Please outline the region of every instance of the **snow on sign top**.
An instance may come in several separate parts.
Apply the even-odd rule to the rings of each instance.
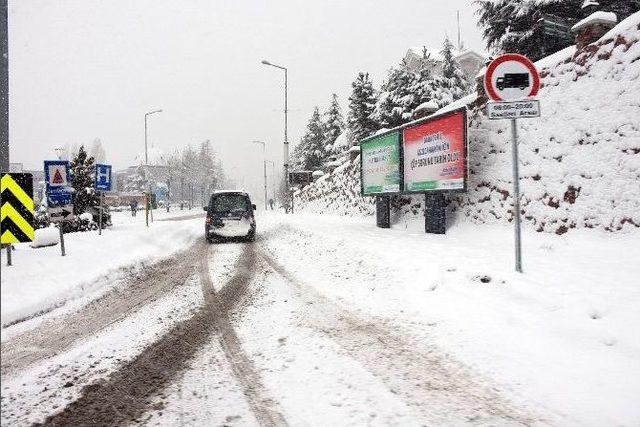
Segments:
[[[538,72],[534,64],[527,57],[517,54],[505,54],[498,57],[491,62],[488,67],[484,77],[484,84],[485,90],[489,98],[495,101],[516,101],[534,97],[538,93],[540,80]]]

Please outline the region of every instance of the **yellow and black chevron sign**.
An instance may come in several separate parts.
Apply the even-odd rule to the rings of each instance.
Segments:
[[[8,244],[20,242],[29,242],[34,240],[34,215],[33,186],[32,175],[25,173],[3,173],[0,182],[1,192],[1,197],[0,201],[1,207],[1,226],[0,231],[2,244]]]

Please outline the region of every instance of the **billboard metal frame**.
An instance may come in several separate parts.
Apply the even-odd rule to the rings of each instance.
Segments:
[[[390,130],[368,137],[360,141],[360,183],[361,195],[369,197],[381,196],[399,194],[402,192],[403,184],[403,165],[402,132],[398,127]],[[364,194],[363,165],[363,161],[362,144],[393,134],[397,132],[398,136],[397,140],[399,156],[399,191],[391,192],[384,192],[369,194]]]
[[[436,116],[432,116],[407,124],[402,127],[402,130],[434,121],[457,114],[462,113],[463,122],[463,160],[464,164],[463,179],[463,187],[458,189],[426,189],[413,191],[405,190],[404,187],[405,182],[404,175],[404,138],[401,138],[402,150],[403,158],[402,163],[403,169],[401,194],[416,194],[439,193],[457,193],[466,192],[468,188],[468,131],[467,110],[465,106],[457,109],[445,112]]]
[[[440,193],[459,193],[468,191],[468,150],[468,117],[466,105],[453,110],[419,119],[388,130],[384,132],[365,138],[360,141],[360,182],[361,196],[365,197],[382,196],[400,194],[412,195],[417,194]],[[408,128],[425,124],[433,121],[451,116],[462,113],[464,123],[463,130],[463,159],[464,163],[463,184],[463,188],[457,189],[438,189],[411,191],[405,190],[404,167],[404,144],[403,131]],[[400,160],[399,164],[400,182],[400,191],[394,192],[386,192],[371,194],[364,194],[363,170],[362,165],[363,160],[362,149],[362,144],[367,142],[396,132],[399,134],[398,139]]]

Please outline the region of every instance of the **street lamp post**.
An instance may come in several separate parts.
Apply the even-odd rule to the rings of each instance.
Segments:
[[[153,114],[162,112],[164,110],[160,109],[159,110],[155,110],[148,112],[146,112],[144,116],[145,132],[145,178],[147,178],[147,193],[145,203],[145,216],[146,226],[149,227],[149,205],[150,201],[149,198],[151,190],[149,180],[147,176],[148,172],[148,158],[147,127],[148,129],[147,122],[147,117]]]
[[[267,209],[267,182],[266,161],[266,146],[265,142],[261,141],[253,141],[253,143],[257,144],[261,144],[263,147],[263,165],[264,187],[264,196],[265,212]]]
[[[284,70],[284,141],[284,183],[286,192],[291,198],[288,181],[289,163],[289,155],[288,132],[288,71],[286,67],[274,64],[266,60],[262,60],[261,63],[265,65],[274,67],[279,69]],[[293,203],[291,203],[291,211],[293,214]],[[288,199],[284,205],[289,205],[289,201]]]

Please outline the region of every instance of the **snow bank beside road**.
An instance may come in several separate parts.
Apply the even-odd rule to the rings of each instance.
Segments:
[[[56,245],[60,242],[59,233],[59,229],[54,226],[53,224],[48,227],[35,230],[35,234],[33,242],[29,243],[31,247],[36,248]]]
[[[579,230],[563,236],[527,232],[523,236],[524,274],[513,273],[513,232],[512,227],[456,225],[445,235],[425,235],[417,224],[407,224],[408,229],[377,230],[372,218],[367,219],[298,214],[286,217],[276,216],[258,218],[264,237],[258,234],[259,243],[271,249],[298,278],[349,309],[386,319],[409,331],[428,349],[435,346],[493,380],[517,402],[535,405],[552,425],[636,425],[640,423],[640,410],[636,402],[640,389],[640,337],[633,325],[640,325],[640,291],[638,287],[640,242],[634,234],[609,235],[602,232]]]
[[[13,253],[13,267],[6,267],[6,254],[2,250],[1,303],[1,321],[3,326],[54,308],[70,299],[80,297],[110,283],[117,278],[117,269],[133,264],[152,261],[168,256],[192,243],[203,235],[203,219],[193,219],[182,221],[155,221],[147,230],[143,213],[135,217],[123,212],[113,214],[113,226],[103,231],[102,237],[96,231],[65,234],[66,257],[60,256],[60,245],[42,248],[32,248],[27,244],[17,244]],[[156,213],[157,218],[170,217],[172,213]],[[173,215],[186,215],[185,211],[176,211]]]

